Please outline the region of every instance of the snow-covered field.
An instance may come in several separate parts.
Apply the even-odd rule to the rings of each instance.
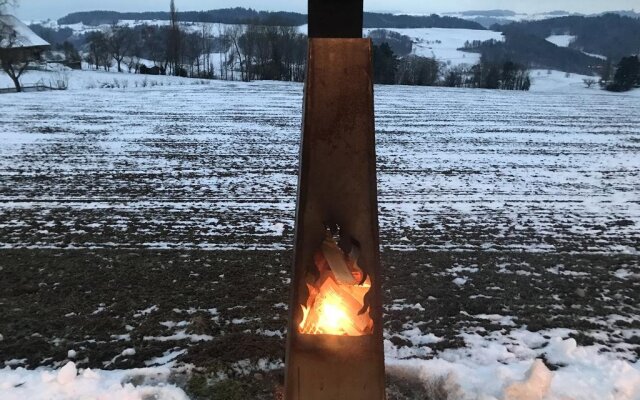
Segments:
[[[270,371],[281,368],[295,199],[302,85],[275,82],[190,84],[191,80],[164,77],[164,86],[90,89],[72,83],[72,91],[0,95],[0,248],[0,363],[0,399],[92,398],[110,392],[117,398],[185,399],[175,368],[184,364],[211,371],[213,381],[229,377],[264,383]],[[637,93],[625,96],[571,85],[569,92],[517,92],[411,87],[376,87],[376,99],[381,235],[385,273],[385,344],[389,374],[428,382],[445,375],[447,388],[461,399],[519,399],[543,397],[508,397],[521,389],[529,394],[549,386],[548,400],[640,399],[640,117]],[[133,75],[77,72],[70,80],[141,79]],[[135,370],[130,368],[167,365],[173,369]],[[56,372],[69,359],[76,364]],[[519,384],[531,368],[531,381]]]
[[[570,73],[554,70],[535,69],[530,71],[530,75],[532,80],[531,92],[544,93],[555,93],[560,94],[565,93],[570,93],[581,94],[587,96],[591,94],[607,94],[596,84],[589,88],[587,88],[584,82],[585,78],[597,81],[598,77]],[[628,93],[631,96],[638,96],[640,91]]]
[[[22,86],[34,86],[40,84],[47,86],[57,87],[55,83],[61,80],[67,82],[68,87],[71,91],[108,88],[122,89],[151,88],[167,86],[185,86],[208,85],[212,81],[197,79],[185,78],[162,75],[144,75],[125,72],[121,73],[89,70],[78,71],[52,65],[51,68],[59,69],[54,71],[35,70],[26,72],[20,79]],[[5,74],[0,72],[0,88],[14,88],[13,81]]]
[[[130,83],[127,89],[101,89],[2,96],[0,167],[5,184],[0,196],[0,247],[106,247],[139,246],[164,249],[173,243],[194,248],[283,248],[274,237],[291,235],[302,85],[268,82],[247,84],[181,79],[120,74],[76,73],[69,82],[73,86],[77,76],[129,79],[164,79],[164,86],[142,88]],[[385,245],[395,249],[420,247],[435,250],[487,250],[572,251],[636,253],[638,169],[637,136],[640,119],[635,95],[613,95],[594,89],[577,88],[569,94],[529,93],[408,87],[378,87],[377,120],[379,139],[381,215]],[[140,217],[149,228],[133,232],[118,229],[111,235],[101,234],[103,226],[126,227]],[[62,237],[56,231],[64,225],[71,236]],[[453,227],[467,234],[453,236],[448,232]],[[170,232],[159,234],[164,225],[173,227]],[[535,79],[549,79],[545,72]]]

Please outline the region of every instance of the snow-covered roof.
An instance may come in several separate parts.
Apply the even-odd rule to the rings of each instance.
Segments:
[[[12,15],[0,15],[0,29],[4,30],[3,27],[7,26],[16,33],[15,38],[16,39],[10,40],[5,37],[0,38],[0,47],[5,48],[11,47],[12,48],[19,48],[42,47],[50,46],[50,44],[36,34],[24,23]]]

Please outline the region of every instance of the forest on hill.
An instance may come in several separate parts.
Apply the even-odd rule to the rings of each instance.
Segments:
[[[576,37],[569,45],[570,48],[589,53],[601,55],[617,62],[623,57],[640,52],[640,19],[610,13],[605,15],[587,17],[583,16],[571,16],[534,21],[517,22],[507,25],[494,26],[492,29],[502,32],[507,36],[528,35],[536,37],[543,40],[552,35],[571,35]]]
[[[237,7],[204,11],[177,11],[179,20],[185,22],[198,22],[232,24],[242,24],[251,23],[272,26],[298,26],[307,23],[307,15],[293,12],[278,12],[258,11],[248,8]],[[68,25],[80,23],[92,26],[115,23],[121,20],[159,20],[168,21],[172,19],[169,11],[142,12],[91,11],[72,13],[58,20],[58,25]]]
[[[533,35],[519,32],[511,32],[505,35],[505,41],[492,40],[483,42],[478,41],[467,43],[464,50],[481,54],[483,59],[492,62],[500,62],[511,61],[537,69],[551,69],[586,75],[597,74],[606,61],[596,57],[590,56],[576,49],[556,46],[552,43]]]
[[[299,26],[307,23],[307,15],[302,13],[257,11],[249,8],[236,7],[232,8],[203,11],[186,11],[178,12],[179,20],[185,22],[199,22],[233,24],[256,24],[270,26]],[[399,15],[380,13],[373,13],[365,12],[364,17],[364,26],[382,28],[437,28],[486,29],[477,23],[454,17],[442,17],[435,14],[426,16]],[[111,24],[120,20],[170,20],[170,13],[162,11],[154,12],[132,12],[98,11],[72,13],[58,20],[58,25],[68,25],[80,23],[92,26],[106,24]]]
[[[508,60],[534,68],[546,68],[587,75],[601,74],[607,70],[607,64],[617,64],[625,57],[640,54],[640,19],[610,13],[597,16],[568,16],[536,21],[515,22],[507,25],[494,25],[491,29],[504,33],[505,41],[468,42],[463,49],[468,51],[480,53],[483,58],[491,62],[503,62]],[[567,47],[558,46],[545,40],[552,35],[570,35],[572,39]]]

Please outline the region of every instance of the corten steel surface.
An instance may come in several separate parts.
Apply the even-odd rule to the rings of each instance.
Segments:
[[[309,0],[308,5],[308,34],[310,38],[361,38],[363,26],[363,0]]]
[[[307,82],[305,86],[303,130],[296,223],[294,270],[287,343],[286,380],[286,400],[384,400],[384,359],[382,333],[381,274],[379,255],[377,194],[371,44],[369,39],[310,39]],[[343,233],[359,241],[361,252],[358,264],[372,279],[372,288],[367,297],[374,326],[373,335],[353,337],[322,335],[303,335],[298,332],[298,326],[302,319],[301,303],[307,299],[306,275],[314,268],[313,254],[319,249],[325,234],[325,223],[341,225]]]

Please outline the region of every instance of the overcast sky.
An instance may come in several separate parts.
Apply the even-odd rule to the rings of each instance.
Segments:
[[[477,0],[458,0],[454,2],[447,0],[365,0],[365,7],[367,11],[380,11],[414,13],[424,13],[472,10],[505,9],[528,13],[561,10],[584,13],[592,13],[610,10],[628,10],[634,8],[640,8],[640,0]],[[19,17],[26,20],[37,19],[56,19],[74,11],[103,10],[126,11],[154,11],[168,9],[169,0],[103,0],[99,1],[77,0],[19,0],[20,6],[14,13]],[[307,0],[175,0],[178,10],[205,10],[240,6],[249,7],[260,10],[280,10],[306,12]]]

